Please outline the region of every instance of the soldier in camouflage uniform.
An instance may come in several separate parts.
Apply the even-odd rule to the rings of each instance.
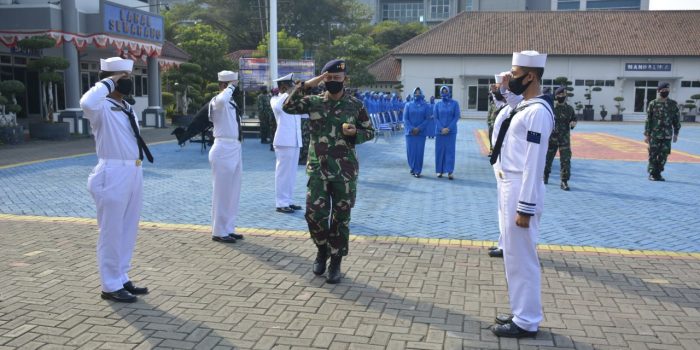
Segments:
[[[571,159],[572,156],[570,138],[570,130],[574,128],[577,122],[575,112],[572,106],[566,103],[568,93],[565,87],[560,87],[555,91],[556,105],[554,109],[555,119],[555,126],[549,139],[549,144],[544,173],[544,183],[547,184],[555,156],[558,150],[560,157],[560,187],[562,190],[569,191],[568,180],[570,179]]]
[[[272,137],[274,137],[274,133],[270,133],[270,119],[274,119],[273,111],[272,111],[270,103],[270,96],[267,92],[267,87],[263,86],[260,89],[260,93],[256,101],[258,113],[258,117],[260,124],[260,133],[261,143],[266,144],[271,142]]]
[[[355,149],[356,145],[373,139],[375,132],[362,102],[354,97],[344,93],[343,84],[347,78],[345,74],[345,62],[341,60],[334,60],[327,63],[322,70],[323,74],[308,81],[299,83],[285,102],[283,109],[288,114],[309,114],[310,141],[307,168],[308,179],[305,217],[307,221],[311,237],[319,250],[312,271],[317,275],[322,275],[326,269],[326,261],[330,255],[330,263],[328,270],[327,283],[338,283],[341,277],[340,266],[342,257],[348,254],[349,227],[351,210],[355,203],[357,178],[359,169]],[[323,81],[327,91],[321,95],[305,95],[304,91],[313,88]]]
[[[649,159],[648,169],[650,181],[666,181],[661,175],[668,156],[671,152],[671,142],[677,142],[679,131],[681,127],[679,115],[679,108],[677,102],[668,98],[669,92],[669,83],[661,82],[657,88],[659,97],[649,103],[645,125],[645,141],[648,145]]]

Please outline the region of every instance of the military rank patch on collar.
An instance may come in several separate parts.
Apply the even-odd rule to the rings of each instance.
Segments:
[[[527,141],[530,142],[538,144],[540,144],[541,138],[541,133],[536,132],[532,131],[528,131],[527,136]]]

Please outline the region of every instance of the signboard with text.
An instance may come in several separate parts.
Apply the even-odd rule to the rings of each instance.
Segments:
[[[240,81],[244,89],[249,90],[269,85],[269,66],[267,58],[239,58],[239,69]],[[307,80],[313,78],[315,73],[315,65],[313,60],[290,60],[282,59],[278,61],[278,67],[279,77],[294,73],[294,80]]]
[[[662,71],[666,72],[671,71],[671,63],[625,63],[625,71]]]
[[[102,9],[103,17],[103,29],[105,33],[128,37],[130,38],[161,43],[164,41],[164,22],[161,16],[152,14],[148,12],[122,6],[112,3],[105,2]]]

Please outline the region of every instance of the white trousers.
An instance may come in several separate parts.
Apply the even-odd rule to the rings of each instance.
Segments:
[[[276,159],[275,178],[276,207],[287,207],[292,204],[294,204],[293,197],[300,151],[300,147],[280,146],[274,146]]]
[[[88,189],[95,201],[99,231],[97,246],[97,260],[103,292],[113,292],[123,288],[123,284],[129,281],[128,273],[135,245],[142,206],[143,190],[143,174],[141,166],[137,166],[134,160],[105,160],[101,159],[88,178]]]
[[[227,237],[230,233],[235,233],[235,229],[239,210],[239,204],[241,188],[242,172],[242,152],[241,143],[237,140],[232,140],[216,138],[214,143],[209,153],[209,159],[212,169],[213,186],[212,203],[212,236]]]
[[[543,202],[535,203],[538,210],[535,215],[530,218],[529,228],[523,228],[516,225],[517,207],[521,186],[521,175],[504,173],[504,178],[499,180],[499,201],[500,211],[499,223],[503,228],[503,235],[504,262],[511,309],[514,316],[513,322],[521,328],[530,331],[536,331],[543,318],[541,299],[541,270],[536,245],[538,240],[542,206]],[[541,194],[540,199],[544,197],[544,184],[542,180],[538,185]]]

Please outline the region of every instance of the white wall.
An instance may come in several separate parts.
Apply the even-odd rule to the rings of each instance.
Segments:
[[[700,88],[681,88],[681,80],[700,80],[697,59],[678,57],[667,58],[556,56],[549,56],[543,79],[553,79],[560,76],[566,76],[573,82],[577,80],[615,80],[615,87],[602,87],[602,91],[593,93],[592,104],[596,112],[596,118],[600,118],[598,114],[601,105],[605,105],[609,115],[614,112],[615,96],[624,96],[625,117],[642,116],[644,113],[634,113],[635,80],[653,80],[668,81],[672,87],[671,98],[683,104],[691,95],[700,93]],[[460,104],[464,115],[485,116],[485,112],[467,111],[468,85],[476,85],[478,78],[490,78],[497,73],[511,69],[511,56],[401,56],[402,74],[401,80],[405,90],[409,91],[419,85],[428,96],[433,94],[435,78],[454,78],[453,96]],[[671,72],[638,71],[625,71],[625,63],[671,63]],[[585,86],[574,86],[574,96],[569,102],[581,101],[584,105]]]

